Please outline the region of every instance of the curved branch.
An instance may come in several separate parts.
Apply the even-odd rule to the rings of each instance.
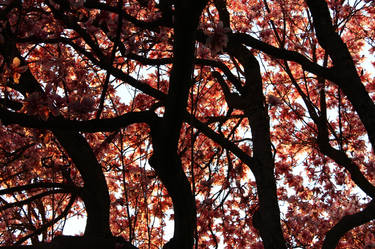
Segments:
[[[333,160],[339,165],[345,168],[350,174],[352,179],[360,189],[368,195],[373,198],[375,197],[375,186],[371,184],[361,172],[357,164],[351,159],[347,156],[345,152],[335,149],[330,145],[328,129],[329,129],[329,122],[324,114],[326,109],[322,105],[322,114],[319,116],[311,102],[299,86],[293,76],[288,67],[286,67],[286,71],[290,78],[292,82],[301,96],[312,119],[316,125],[318,129],[318,135],[317,140],[320,151],[321,152]],[[325,101],[324,97],[321,102],[321,106]]]
[[[75,17],[66,15],[60,10],[55,9],[54,6],[47,2],[49,7],[51,10],[55,18],[61,20],[66,26],[68,28],[72,29],[80,35],[85,42],[95,53],[99,58],[103,58],[105,57],[103,52],[98,45],[90,36],[78,23],[78,19]]]
[[[106,71],[115,77],[127,83],[131,86],[157,99],[161,100],[165,99],[165,94],[152,87],[145,83],[134,78],[128,74],[124,73],[121,69],[114,67],[104,58],[97,58],[89,51],[72,41],[74,40],[63,37],[54,38],[46,39],[41,39],[33,37],[26,38],[17,39],[18,42],[24,42],[47,43],[58,43],[60,42],[70,46],[80,54],[86,57],[95,65]],[[144,58],[143,61],[147,66],[148,62],[151,65],[160,65],[165,62],[169,63],[170,58],[160,59],[152,59]],[[134,55],[129,56],[136,60],[141,58]],[[14,88],[19,91],[24,92],[19,89],[19,85],[15,85]],[[30,92],[35,91],[35,89],[30,89]],[[31,87],[26,85],[25,87]]]
[[[375,219],[375,202],[373,199],[366,208],[359,212],[351,215],[347,215],[342,218],[328,233],[327,231],[326,237],[323,244],[322,249],[327,249],[336,248],[337,245],[341,237],[347,232],[356,227],[364,224],[370,221]]]
[[[267,109],[264,103],[263,84],[258,60],[254,56],[249,49],[240,42],[234,39],[229,34],[229,41],[226,50],[230,56],[235,57],[244,68],[245,83],[241,95],[242,98],[248,100],[248,105],[243,110],[248,120],[251,129],[253,149],[253,159],[257,162],[257,166],[253,168],[253,173],[256,179],[257,193],[259,201],[259,211],[260,225],[258,229],[265,248],[286,248],[286,244],[282,229],[280,222],[280,210],[278,204],[276,181],[274,173],[275,166],[271,148],[271,144],[269,120]],[[229,13],[226,7],[226,0],[215,0],[215,5],[218,10],[220,18],[224,24],[229,25]]]
[[[352,179],[360,189],[366,193],[369,197],[375,198],[375,186],[370,183],[362,173],[359,168],[358,165],[353,162],[344,152],[334,149],[328,142],[326,138],[319,138],[322,136],[319,130],[318,139],[318,144],[320,149],[322,153],[334,160],[337,164],[341,165],[349,172]]]
[[[58,129],[51,129],[54,135],[72,160],[79,171],[84,181],[84,187],[81,195],[86,207],[87,215],[87,220],[85,232],[85,236],[98,236],[103,238],[112,236],[111,235],[109,220],[110,202],[108,188],[101,166],[98,162],[90,146],[84,137],[79,133],[75,131],[69,131]],[[28,70],[21,75],[18,86],[23,93],[28,93],[39,92],[40,94],[44,94],[43,90],[29,70]],[[0,50],[7,59],[17,57],[21,58],[20,54],[12,37],[7,37],[9,38]]]
[[[241,92],[242,88],[242,83],[230,70],[225,64],[220,61],[211,60],[207,59],[203,59],[199,58],[200,59],[195,59],[195,64],[204,65],[215,67],[216,67],[223,71],[223,72],[229,81],[235,86],[237,90]]]
[[[51,130],[55,129],[75,131],[90,132],[108,131],[112,131],[116,130],[120,128],[125,128],[130,125],[136,123],[149,123],[157,116],[152,112],[148,111],[140,112],[132,112],[113,118],[101,119],[85,120],[81,121],[77,120],[68,120],[61,117],[55,117],[51,116],[45,121],[36,116],[13,112],[6,110],[0,108],[0,118],[4,125],[15,124],[22,125],[20,126],[31,128],[47,129]]]
[[[53,129],[52,132],[72,160],[79,171],[84,182],[84,186],[82,190],[82,198],[84,202],[87,214],[87,221],[85,231],[85,236],[111,237],[109,220],[110,204],[109,192],[105,177],[102,171],[102,168],[86,139],[79,133],[75,131],[66,131],[57,129]]]
[[[73,42],[72,42],[67,39],[66,42],[70,45],[78,52],[82,54],[92,61],[91,62],[105,70],[107,70],[110,74],[119,79],[127,83],[133,87],[143,92],[144,93],[161,100],[165,98],[165,94],[150,86],[149,85],[138,80],[125,73],[120,69],[114,67],[104,60],[99,60],[95,58],[92,54],[83,48]]]
[[[174,23],[173,66],[170,75],[168,94],[165,105],[165,112],[163,118],[156,122],[151,127],[152,144],[154,150],[149,162],[160,178],[173,202],[174,218],[174,233],[173,238],[162,248],[179,249],[187,249],[192,248],[194,241],[194,233],[196,225],[196,207],[190,184],[184,172],[179,155],[177,154],[178,148],[178,143],[185,112],[192,79],[194,62],[194,43],[196,39],[196,30],[202,10],[206,4],[207,0],[199,0],[191,1],[185,0],[183,1],[176,1],[175,6],[176,15],[174,17]]]

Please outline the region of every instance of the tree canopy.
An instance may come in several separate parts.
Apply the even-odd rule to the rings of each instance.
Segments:
[[[261,248],[272,249],[295,248],[375,248],[375,153],[375,73],[375,2],[370,0],[47,0],[2,0],[0,7],[0,248],[115,248],[148,249]],[[66,221],[75,217],[87,217],[84,233],[71,237],[62,235]]]

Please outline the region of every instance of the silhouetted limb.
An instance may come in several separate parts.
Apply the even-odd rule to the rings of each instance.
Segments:
[[[359,212],[351,215],[347,215],[342,218],[331,230],[327,232],[326,237],[324,241],[322,249],[336,248],[337,245],[341,237],[347,232],[356,227],[364,224],[374,219],[375,219],[375,202],[373,199],[366,208]]]
[[[38,245],[20,245],[0,247],[0,249],[139,249],[121,237],[103,238],[94,237],[64,236],[59,236],[54,238],[52,242],[48,243],[41,243]]]

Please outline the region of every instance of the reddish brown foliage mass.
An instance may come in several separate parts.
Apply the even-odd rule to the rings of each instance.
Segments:
[[[375,45],[375,3],[369,0],[39,0],[2,0],[0,7],[0,248],[140,248],[144,249],[263,248],[271,249],[296,248],[375,248],[375,154],[375,80],[373,72]],[[62,237],[65,221],[77,216],[87,216],[85,232],[77,237]],[[174,231],[171,240],[167,234],[173,225]]]

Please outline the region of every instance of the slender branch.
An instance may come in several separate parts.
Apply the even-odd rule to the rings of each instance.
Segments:
[[[33,196],[24,200],[12,203],[8,203],[2,206],[0,206],[0,211],[4,211],[4,210],[18,206],[22,206],[30,203],[36,200],[49,195],[59,193],[70,193],[72,192],[66,189],[57,189],[55,190],[50,190]]]
[[[144,29],[146,29],[158,31],[160,26],[166,26],[170,27],[172,25],[171,20],[165,19],[167,18],[162,17],[153,21],[148,22],[139,20],[131,15],[130,15],[121,9],[114,6],[108,5],[110,4],[101,3],[98,1],[86,1],[85,6],[85,7],[89,8],[93,8],[108,11],[114,13],[121,14],[127,21],[132,23],[133,24],[137,27]]]
[[[228,36],[232,39],[237,42],[241,43],[263,52],[274,58],[279,59],[296,62],[300,64],[303,69],[316,75],[322,77],[336,83],[337,79],[334,69],[325,68],[311,61],[307,58],[301,54],[295,51],[290,51],[282,48],[278,48],[261,41],[247,34],[241,33],[235,33]]]
[[[116,33],[116,37],[113,43],[113,46],[110,58],[110,63],[108,64],[112,65],[115,58],[116,52],[119,45],[121,41],[121,33],[123,24],[122,20],[123,16],[122,13],[124,12],[120,12],[118,19],[118,23]],[[104,107],[104,102],[107,94],[109,83],[110,77],[111,75],[108,69],[106,76],[103,86],[102,92],[100,97],[99,106],[99,107],[96,114],[96,119],[100,119],[100,117]],[[122,8],[123,1],[119,1],[118,4],[117,8],[120,9]]]
[[[35,183],[22,186],[18,186],[4,189],[0,190],[0,195],[10,194],[11,193],[29,190],[39,188],[59,188],[64,189],[72,193],[78,194],[80,189],[80,188],[77,187],[69,184],[58,183],[46,182],[38,182],[40,183]]]
[[[196,64],[205,65],[209,66],[216,67],[223,71],[223,72],[228,79],[238,90],[242,89],[242,83],[230,70],[225,64],[220,61],[211,60],[205,59],[196,59],[195,62]]]
[[[103,52],[95,41],[90,37],[89,33],[84,30],[78,23],[78,19],[76,17],[65,15],[61,11],[56,9],[47,1],[48,4],[54,15],[54,17],[62,21],[67,27],[72,29],[77,32],[94,52],[99,58],[103,58],[105,57],[103,53]]]
[[[19,245],[21,244],[30,238],[36,235],[39,235],[49,227],[51,226],[63,218],[67,216],[70,210],[76,199],[76,195],[72,195],[69,201],[69,202],[63,212],[58,216],[54,219],[44,224],[40,227],[34,231],[30,234],[17,241],[15,245]]]
[[[252,171],[254,172],[257,162],[249,155],[244,152],[235,144],[228,140],[222,135],[217,133],[210,128],[205,124],[200,121],[190,114],[186,114],[186,116],[185,121],[196,128],[204,134],[215,142],[219,144],[224,148],[230,151],[235,155],[244,163],[249,166]]]
[[[113,67],[104,57],[97,58],[89,51],[88,51],[83,47],[74,42],[74,39],[70,39],[63,37],[44,39],[33,37],[27,38],[18,38],[16,42],[25,43],[31,42],[38,43],[49,43],[53,44],[58,43],[63,43],[70,46],[80,54],[86,57],[95,65],[106,71],[110,74],[119,79],[127,83],[133,87],[157,99],[161,100],[165,98],[165,94],[152,87],[145,83],[136,79],[122,71],[121,69]],[[145,58],[141,59],[142,57],[131,54],[127,56],[132,59],[139,60],[141,64],[148,65],[160,65],[169,63],[173,59],[169,58],[153,59]],[[19,88],[19,85],[15,85],[14,88],[22,92]]]

